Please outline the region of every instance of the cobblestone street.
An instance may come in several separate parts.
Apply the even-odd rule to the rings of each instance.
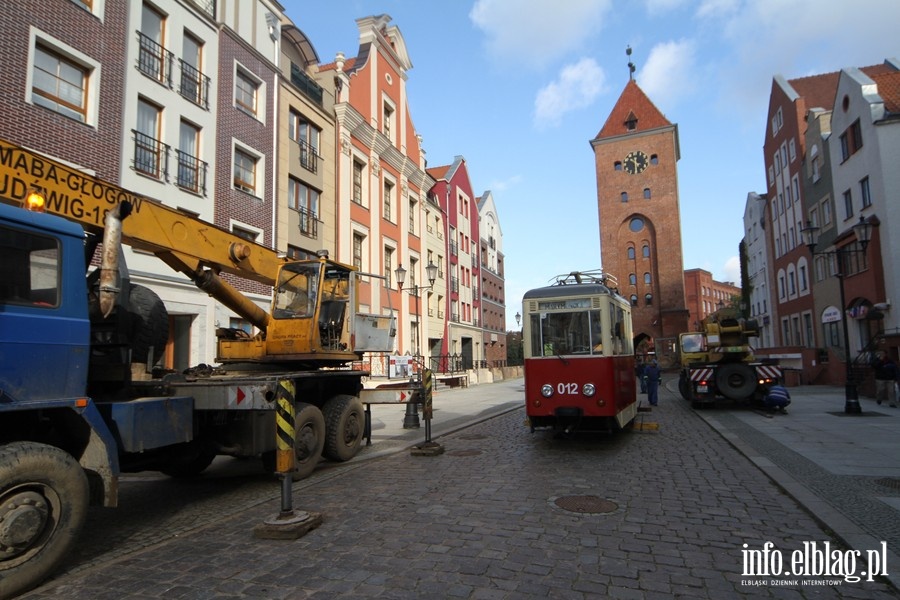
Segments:
[[[126,598],[461,598],[484,599],[554,598],[896,598],[896,590],[883,580],[851,582],[840,576],[744,576],[745,549],[761,550],[768,541],[784,559],[783,570],[791,569],[790,555],[808,541],[837,550],[842,544],[678,398],[664,389],[661,404],[646,419],[660,424],[659,431],[629,431],[613,437],[581,436],[566,440],[528,431],[521,408],[437,439],[446,453],[433,457],[411,456],[407,451],[330,469],[294,486],[294,508],[324,513],[324,524],[298,540],[274,541],[253,538],[253,527],[278,513],[279,501],[271,499],[136,552],[124,541],[112,550],[118,561],[98,556],[91,568],[71,570],[25,597],[31,600],[55,598],[121,599]],[[502,383],[503,393],[522,394],[520,380]],[[862,559],[853,572],[858,575],[867,568]]]

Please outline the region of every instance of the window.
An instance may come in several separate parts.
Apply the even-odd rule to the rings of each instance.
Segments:
[[[291,139],[298,143],[300,150],[300,162],[302,166],[313,173],[317,173],[317,163],[320,140],[321,130],[312,124],[299,113],[295,111],[291,110],[289,118],[289,135]]]
[[[359,233],[353,233],[353,254],[352,258],[353,262],[353,266],[360,270],[363,270],[363,252],[365,240],[365,236]]]
[[[621,192],[621,202],[623,203],[627,203],[628,201],[628,193],[626,192]]]
[[[645,259],[650,257],[650,249],[649,245],[645,244],[644,244],[642,248],[642,255]]]
[[[637,278],[635,273],[630,273],[629,276],[629,284],[632,285],[636,285],[637,281]]]
[[[622,169],[622,165],[621,161],[615,161],[614,164],[614,170],[617,171],[621,171]]]
[[[138,103],[137,124],[134,131],[135,141],[134,167],[136,171],[157,179],[161,178],[164,170],[163,164],[166,157],[167,148],[163,145],[159,139],[160,116],[161,112],[160,108],[143,99],[139,99]]]
[[[255,242],[259,238],[260,232],[256,231],[244,226],[233,224],[232,223],[231,228],[232,232],[238,236],[249,241]]]
[[[394,108],[389,103],[385,102],[383,107],[382,124],[382,131],[386,137],[392,139],[392,133],[394,114]]]
[[[355,159],[353,161],[353,182],[352,201],[357,204],[362,205],[363,203],[363,175],[364,167],[363,163]]]
[[[805,291],[808,289],[807,276],[807,270],[805,265],[800,265],[799,269],[800,287],[800,291]]]
[[[860,182],[860,190],[862,202],[862,209],[872,206],[872,201],[869,182],[869,178],[865,176]]]
[[[632,294],[630,297],[630,301],[632,306],[637,306],[638,302],[638,298],[636,294]]]
[[[644,283],[648,285],[652,284],[651,283],[651,275],[649,272],[645,272],[644,275]]]
[[[253,156],[242,150],[235,148],[234,153],[233,178],[234,187],[245,192],[252,194],[256,194],[256,181],[257,159]]]
[[[783,123],[783,118],[782,109],[780,106],[772,117],[771,123],[772,127],[772,138],[779,132],[781,128]]]
[[[141,72],[160,83],[169,86],[171,82],[171,54],[164,47],[165,16],[149,5],[143,3],[141,17],[141,24],[139,34],[139,48],[138,67]]]
[[[392,286],[393,266],[392,268],[393,260],[393,249],[389,247],[385,247],[384,250],[383,269],[383,273],[385,280],[385,285],[389,290]]]
[[[858,118],[854,123],[849,126],[840,137],[840,144],[842,161],[846,161],[851,156],[861,149],[863,144],[860,122]]]
[[[0,227],[0,246],[3,250],[3,260],[0,264],[0,303],[25,305],[42,308],[52,308],[58,306],[61,274],[60,269],[60,250],[58,240],[48,237],[6,227]]]
[[[300,220],[299,228],[302,234],[312,237],[317,237],[317,227],[318,207],[320,195],[319,191],[292,177],[289,177],[288,196],[288,207],[299,212]]]
[[[644,188],[643,193],[644,200],[645,199],[650,199],[651,197],[651,192],[650,188]]]
[[[641,231],[644,227],[644,221],[639,217],[635,217],[630,220],[629,224],[629,228],[631,231],[636,233]]]
[[[87,122],[87,88],[89,81],[89,70],[81,65],[45,46],[37,45],[34,52],[32,79],[32,102],[39,105],[81,122]]]
[[[208,109],[208,89],[209,79],[201,73],[202,61],[201,63],[203,42],[190,34],[184,33],[181,63],[181,70],[180,93],[183,97],[200,106]]]
[[[74,3],[82,7],[90,12],[92,10],[93,2],[95,0],[73,0]]]
[[[811,150],[810,155],[811,177],[813,182],[818,182],[821,176],[820,172],[818,151],[818,147],[815,145],[813,145]]]
[[[853,211],[852,194],[851,190],[846,190],[843,194],[844,205],[845,219],[850,219],[853,215]]]
[[[253,116],[257,116],[259,83],[248,73],[241,69],[237,69],[235,75],[235,105],[241,110]]]
[[[651,293],[646,293],[644,299],[645,297],[645,305],[649,306],[652,305],[652,301],[653,297]]]
[[[656,154],[652,154],[650,158],[650,164],[653,165],[657,165],[659,162],[658,156]]]
[[[417,233],[416,223],[417,221],[417,212],[418,204],[417,200],[413,197],[409,197],[409,205],[408,228],[409,233],[416,235]]]
[[[789,141],[789,157],[791,162],[793,162],[796,158],[796,148],[795,141],[792,137]]]
[[[627,248],[627,257],[630,261],[635,259],[635,249],[632,245]]]
[[[205,193],[206,163],[198,159],[199,151],[200,129],[187,121],[181,120],[179,134],[179,146],[176,152],[177,158],[177,176],[176,183],[181,188],[194,193]]]
[[[394,186],[391,182],[385,181],[383,191],[383,218],[388,221],[393,222],[393,201]]]

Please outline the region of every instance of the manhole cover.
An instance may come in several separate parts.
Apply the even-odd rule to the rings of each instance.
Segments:
[[[897,490],[900,490],[900,479],[896,478],[882,478],[875,480],[875,483],[882,486]]]
[[[585,514],[600,514],[611,513],[618,509],[618,505],[615,502],[595,496],[589,495],[583,495],[579,496],[565,496],[556,498],[554,502],[557,507],[570,512]]]
[[[461,434],[460,439],[471,440],[479,440],[484,439],[488,436],[481,434],[468,434],[466,435],[462,435]]]
[[[459,450],[447,452],[447,454],[451,456],[464,457],[468,457],[480,455],[483,451],[476,449],[470,449],[466,450]]]

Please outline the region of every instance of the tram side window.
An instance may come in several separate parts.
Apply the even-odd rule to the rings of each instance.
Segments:
[[[633,354],[632,342],[626,329],[626,313],[622,308],[610,303],[609,308],[611,329],[612,345],[612,353],[616,355]]]
[[[58,241],[52,238],[3,227],[0,230],[0,256],[4,257],[0,263],[0,302],[41,307],[57,307],[59,300],[59,283],[60,279]]]

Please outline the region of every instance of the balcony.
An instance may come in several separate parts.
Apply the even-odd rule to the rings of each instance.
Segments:
[[[177,172],[176,185],[184,190],[196,194],[206,196],[206,180],[208,163],[204,162],[193,156],[176,149],[177,167]]]
[[[295,209],[299,216],[299,229],[302,234],[308,237],[315,239],[317,238],[317,230],[318,220],[316,215],[302,208],[298,209]]]
[[[290,81],[297,89],[311,100],[320,106],[323,106],[323,89],[311,78],[295,63],[291,63]]]
[[[304,140],[296,140],[300,148],[300,162],[303,167],[312,173],[316,173],[317,171],[318,160],[317,149]]]
[[[179,59],[181,70],[181,77],[179,91],[180,95],[195,104],[209,111],[209,94],[210,78],[203,74],[198,70],[189,64]]]
[[[190,0],[193,5],[213,19],[215,18],[215,10],[216,4],[215,0]]]
[[[172,66],[174,62],[174,55],[156,42],[140,32],[137,32],[139,43],[139,51],[137,67],[144,74],[169,88],[172,88]]]
[[[133,161],[133,168],[138,172],[158,180],[168,180],[167,166],[169,151],[169,146],[154,138],[136,130],[132,130],[135,143]]]

